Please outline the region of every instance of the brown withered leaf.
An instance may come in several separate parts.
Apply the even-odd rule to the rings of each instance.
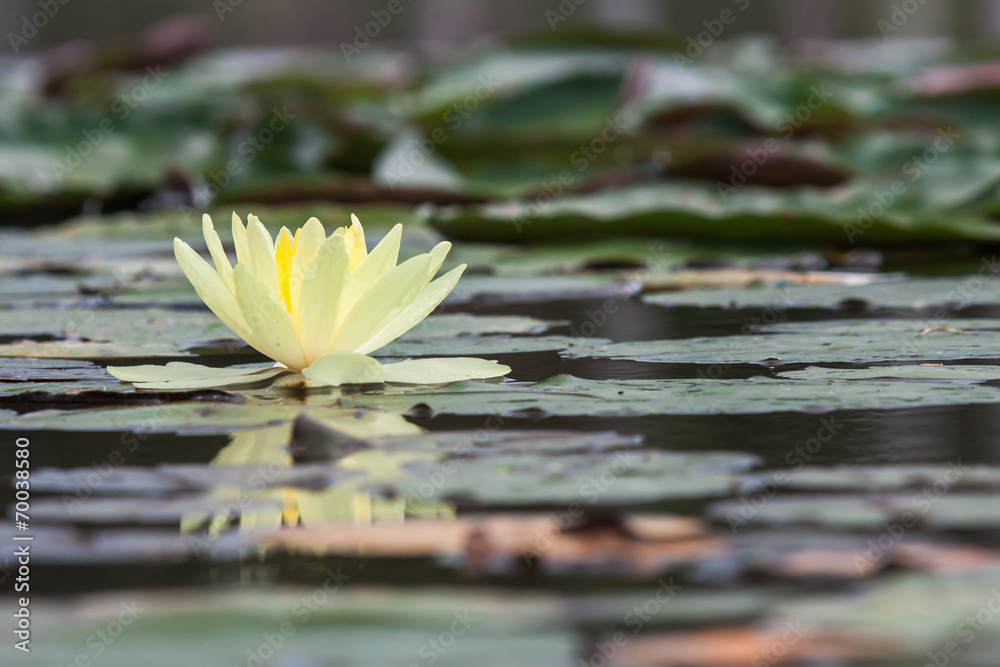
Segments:
[[[727,628],[637,637],[623,645],[615,656],[612,664],[633,667],[744,667],[748,665],[765,664],[776,666],[803,664],[813,660],[851,660],[877,658],[895,654],[898,647],[894,647],[880,634],[859,629],[813,630],[790,621],[786,624],[757,628]]]
[[[614,525],[606,522],[563,528],[553,516],[499,515],[487,517],[464,517],[454,521],[414,521],[401,524],[339,525],[303,530],[284,531],[263,536],[259,541],[262,545],[310,553],[379,557],[457,558],[480,571],[483,563],[509,564],[527,559],[561,568],[590,567],[597,564],[622,573],[644,576],[660,573],[669,565],[689,563],[723,556],[729,548],[724,540],[706,535],[702,523],[695,519],[667,516],[632,517]]]

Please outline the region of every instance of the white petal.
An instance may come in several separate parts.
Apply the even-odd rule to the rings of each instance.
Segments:
[[[347,315],[361,297],[377,279],[393,268],[396,264],[401,239],[402,225],[396,224],[364,260],[351,273],[350,280],[341,301],[341,313]]]
[[[232,217],[232,233],[238,262],[240,261],[249,262],[250,258],[249,248],[246,228],[238,215],[234,211]]]
[[[216,316],[238,336],[252,346],[257,348],[257,340],[245,319],[234,294],[228,290],[215,270],[187,244],[175,237],[174,248],[176,260],[202,300]]]
[[[260,352],[294,370],[303,368],[306,364],[294,325],[286,309],[254,275],[249,266],[243,262],[239,262],[234,270],[234,279],[237,300],[244,317],[259,344],[254,346]]]
[[[302,284],[307,273],[311,267],[320,248],[326,240],[325,228],[317,218],[311,217],[297,234],[289,279],[289,290],[293,319],[297,322],[299,317],[296,307],[299,301]]]
[[[297,317],[299,337],[308,364],[317,360],[329,350],[337,330],[341,297],[349,278],[349,259],[341,235],[333,235],[323,243],[303,280],[298,299],[293,299],[293,311]]]
[[[219,276],[223,283],[232,294],[234,290],[232,275],[232,264],[227,256],[218,234],[214,228],[211,218],[208,214],[204,214],[202,223],[203,227],[203,235]]]
[[[248,265],[257,280],[277,299],[279,299],[274,241],[263,225],[256,216],[249,215],[247,233],[250,257]]]
[[[475,358],[454,357],[456,358],[447,358],[414,359],[396,363],[383,364],[382,368],[385,382],[408,384],[435,384],[498,377],[505,375],[511,371],[510,367],[491,361]]]
[[[383,382],[382,366],[377,360],[364,355],[348,353],[332,353],[322,357],[308,367],[302,370],[302,374],[307,380],[320,384],[334,386],[345,384],[366,384]]]
[[[376,281],[362,296],[351,312],[343,317],[332,345],[331,350],[355,352],[414,300],[423,288],[425,279],[431,259],[429,255],[424,254],[415,257],[393,268]]]
[[[355,351],[366,354],[372,352],[390,343],[424,319],[443,301],[456,285],[467,265],[463,264],[430,283],[423,291],[390,322]]]

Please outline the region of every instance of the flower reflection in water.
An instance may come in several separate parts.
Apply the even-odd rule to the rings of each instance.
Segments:
[[[266,531],[298,526],[313,527],[328,523],[345,522],[367,524],[382,522],[402,522],[409,518],[451,519],[455,517],[454,507],[415,495],[385,497],[378,492],[379,487],[390,486],[405,476],[404,466],[417,462],[434,461],[439,455],[432,451],[386,451],[375,448],[365,448],[337,456],[327,464],[344,473],[344,477],[323,488],[305,488],[301,486],[280,486],[279,478],[296,464],[291,450],[292,424],[235,433],[209,465],[246,470],[238,476],[245,481],[245,488],[223,487],[211,495],[213,510],[187,515],[181,523],[181,532],[198,533],[210,540],[236,527],[241,531]],[[366,440],[380,437],[418,435],[424,431],[397,414],[369,412],[361,413],[351,412],[341,419],[324,420],[323,424],[348,438]]]

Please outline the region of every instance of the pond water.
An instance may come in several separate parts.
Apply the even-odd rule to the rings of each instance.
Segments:
[[[448,447],[389,447],[387,468],[358,463],[371,482],[367,487],[351,476],[298,479],[286,487],[272,480],[265,489],[245,487],[245,503],[223,489],[244,482],[256,465],[282,457],[289,435],[277,435],[275,448],[228,462],[247,467],[214,480],[212,471],[248,431],[213,427],[152,428],[34,427],[30,430],[32,471],[40,485],[32,492],[35,561],[30,588],[53,619],[70,595],[98,596],[94,609],[66,617],[64,628],[45,626],[56,638],[43,655],[60,657],[76,648],[91,656],[81,633],[105,623],[108,603],[135,594],[150,602],[159,629],[135,630],[103,664],[123,664],[148,653],[157,632],[188,640],[197,621],[235,640],[194,640],[193,645],[253,665],[254,629],[288,618],[311,626],[300,645],[287,638],[291,664],[379,664],[379,642],[402,641],[404,659],[442,631],[426,618],[468,607],[467,591],[479,596],[476,614],[496,614],[489,631],[471,632],[464,649],[439,655],[447,665],[493,653],[499,640],[536,659],[593,661],[606,638],[636,622],[627,609],[657,608],[630,646],[660,654],[710,632],[755,632],[785,603],[833,626],[864,615],[852,606],[874,594],[886,604],[907,604],[908,587],[932,586],[951,569],[972,578],[988,575],[964,560],[999,547],[996,529],[999,402],[949,401],[915,407],[752,409],[740,414],[739,403],[707,414],[672,414],[668,404],[636,404],[634,412],[517,410],[506,404],[468,414],[418,403],[402,414],[429,434],[469,434],[476,451],[440,456]],[[662,307],[631,299],[579,299],[445,308],[478,316],[526,316],[554,322],[545,335],[598,336],[618,342],[760,335],[745,328],[761,309]],[[566,373],[582,380],[742,382],[805,369],[808,363],[653,363],[637,360],[572,357],[550,350],[492,355],[512,368],[511,379],[526,387]],[[489,526],[512,515],[556,521],[560,537],[534,529],[527,542],[535,554],[522,558],[497,543],[428,546],[457,538],[431,528],[426,536],[353,537],[335,526],[420,526],[421,519]],[[927,309],[851,309],[783,308],[775,323],[928,319]],[[865,570],[864,559],[894,520],[926,490],[928,511],[890,547],[912,543],[917,554]],[[317,465],[338,467],[365,448],[381,449],[377,439],[341,450],[343,443],[299,450],[283,465],[315,472]],[[342,601],[293,607],[255,593],[317,590],[333,573],[344,579]],[[640,517],[694,521],[701,538],[664,543],[630,524]],[[434,480],[434,470],[450,457],[468,467],[469,481],[449,479],[411,503],[403,478]],[[327,662],[320,636],[337,636],[351,627],[367,640],[350,644],[343,662]],[[22,417],[48,409],[80,409],[84,404],[8,400],[4,406]],[[311,523],[304,495],[337,506],[341,523]],[[25,434],[12,421],[0,452],[5,479],[13,483],[14,438]],[[938,479],[955,463],[976,479],[933,495]],[[266,402],[306,406],[322,400],[323,392],[272,394]],[[649,592],[665,575],[680,591],[673,611]],[[954,320],[997,318],[997,307],[975,307],[949,313]],[[214,365],[265,361],[246,350],[211,358]],[[609,452],[641,451],[642,462],[617,471]],[[940,363],[989,368],[996,361],[972,354],[965,359],[942,358]],[[829,617],[817,616],[809,604],[830,595],[838,598]],[[731,640],[756,656],[771,645],[744,637]],[[275,532],[306,534],[305,543],[259,540]],[[14,514],[13,484],[3,483],[0,495],[7,516]],[[261,499],[284,507],[268,521],[255,513]],[[654,453],[689,457],[679,466],[648,458]],[[504,434],[529,433],[527,445],[504,442]],[[902,585],[891,572],[898,567],[917,579]],[[550,557],[546,549],[561,540],[576,540]],[[525,633],[533,615],[548,629]],[[378,502],[398,505],[374,520]],[[503,486],[520,475],[519,492],[508,493]],[[639,438],[602,441],[608,432]],[[289,512],[288,497],[298,496],[299,510]],[[988,392],[1000,384],[992,379],[979,385]],[[851,363],[830,363],[827,368],[859,367]],[[939,380],[895,380],[926,385]],[[963,595],[976,601],[975,586]],[[245,619],[246,604],[258,610]]]

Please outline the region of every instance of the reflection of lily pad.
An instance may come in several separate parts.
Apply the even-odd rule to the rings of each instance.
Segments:
[[[582,506],[651,502],[669,499],[728,496],[735,488],[736,481],[732,473],[741,471],[757,462],[755,457],[741,454],[677,454],[648,450],[628,450],[611,453],[565,455],[549,458],[527,455],[498,456],[481,459],[458,459],[445,469],[449,471],[434,492],[434,497],[448,499],[457,497],[488,505],[564,505],[576,503]],[[399,483],[399,493],[418,493],[423,482],[442,469],[441,463],[426,462],[407,465],[407,470],[418,478],[410,482],[404,480]]]
[[[33,430],[130,431],[148,433],[229,433],[234,429],[245,429],[284,423],[293,419],[304,410],[301,405],[276,405],[213,403],[179,403],[154,406],[57,411],[42,411],[25,414],[5,424],[3,428]],[[310,407],[310,414],[315,417],[332,419],[351,415],[349,411],[338,407]]]

